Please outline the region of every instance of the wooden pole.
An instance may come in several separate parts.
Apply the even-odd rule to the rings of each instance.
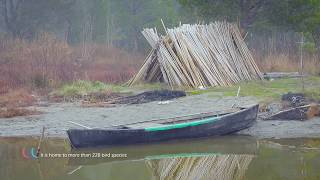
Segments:
[[[164,29],[166,33],[167,34],[168,34],[167,29],[161,17],[161,22]]]
[[[303,55],[303,49],[304,41],[304,37],[303,33],[301,33],[301,37],[300,48],[300,63],[301,79],[302,87],[302,91],[303,93],[305,89],[304,84],[304,70]]]
[[[43,127],[41,136],[40,137],[38,145],[37,150],[36,156],[39,157],[40,151],[41,143],[44,137],[45,127]]]
[[[239,97],[241,88],[240,85],[237,92],[237,97]]]

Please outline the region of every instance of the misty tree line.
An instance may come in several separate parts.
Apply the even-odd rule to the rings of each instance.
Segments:
[[[320,45],[320,0],[200,0],[89,0],[0,0],[0,12],[1,17],[0,22],[0,36],[6,36],[32,39],[42,32],[51,32],[71,44],[77,44],[83,42],[87,42],[104,43],[111,46],[123,47],[132,50],[137,50],[143,48],[145,43],[140,32],[143,28],[156,26],[162,31],[160,19],[162,18],[167,26],[170,27],[178,25],[180,21],[184,23],[207,22],[218,20],[225,20],[238,22],[244,31],[266,33],[271,33],[276,29],[280,29],[283,31],[303,32],[315,45],[318,49]]]
[[[288,31],[301,32],[314,43],[319,50],[320,46],[320,0],[179,0],[180,3],[193,9],[196,15],[207,21],[210,21],[216,19],[227,19],[233,21],[238,21],[241,27],[247,31],[272,33],[273,29],[280,29],[283,31]]]

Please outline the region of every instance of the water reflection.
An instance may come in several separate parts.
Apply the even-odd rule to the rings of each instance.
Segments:
[[[191,180],[200,179],[223,180],[236,180],[243,179],[247,168],[254,156],[252,155],[239,155],[231,154],[227,155],[207,154],[203,155],[195,154],[186,154],[181,157],[174,155],[165,158],[161,156],[159,160],[157,157],[152,157],[146,161],[147,166],[151,169],[153,175],[152,179],[186,179]]]
[[[77,158],[73,157],[65,158],[41,158],[34,160],[24,158],[21,153],[22,148],[30,149],[37,146],[37,139],[27,138],[0,138],[0,179],[7,180],[23,179],[38,180],[51,180],[59,179],[63,180],[108,179],[224,179],[320,179],[320,139],[301,139],[269,140],[257,141],[253,137],[226,137],[198,140],[191,140],[149,145],[145,145],[121,147],[97,149],[87,149],[79,151],[70,151],[68,144],[62,139],[49,139],[45,140],[42,146],[42,153],[61,154],[86,154],[90,153],[111,154],[127,154],[127,157],[109,157],[99,158],[95,157]]]
[[[67,164],[67,159],[50,159],[44,160],[40,159],[34,160],[31,159],[31,155],[29,150],[33,147],[37,147],[37,139],[29,138],[0,138],[0,145],[0,179],[8,180],[33,179],[31,180],[44,179],[54,179],[66,171],[64,164]],[[42,147],[43,151],[48,151],[54,148],[54,152],[61,153],[65,151],[64,142],[63,140],[51,140],[44,143]],[[27,155],[30,158],[25,158],[22,153],[23,148],[28,150]]]

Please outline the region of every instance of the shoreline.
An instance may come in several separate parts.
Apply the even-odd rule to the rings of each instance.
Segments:
[[[66,137],[66,130],[70,128],[82,128],[67,122],[71,121],[91,127],[97,127],[101,128],[109,126],[136,122],[153,119],[164,118],[210,111],[221,111],[230,108],[235,103],[242,106],[250,105],[258,103],[257,99],[253,97],[214,97],[209,93],[206,94],[194,95],[171,100],[168,104],[161,104],[157,101],[143,104],[127,105],[118,105],[114,107],[105,108],[101,107],[83,107],[78,103],[57,103],[35,108],[45,113],[37,115],[8,118],[0,118],[0,137],[38,136],[40,136],[42,127],[46,126],[46,137]],[[258,118],[252,127],[235,133],[241,135],[249,135],[259,139],[270,138],[301,138],[305,137],[312,138],[320,138],[320,116],[306,121],[292,121],[271,120],[265,121]]]

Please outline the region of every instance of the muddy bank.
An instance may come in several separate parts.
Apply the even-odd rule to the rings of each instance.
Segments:
[[[259,138],[298,138],[302,137],[319,138],[320,136],[320,117],[316,117],[306,121],[297,121],[271,120],[265,121],[258,118],[257,122],[251,127],[242,131],[238,132],[238,134],[245,135],[250,135]]]
[[[43,114],[24,117],[17,117],[5,119],[0,119],[0,136],[39,136],[43,125],[47,128],[46,135],[53,137],[66,137],[65,131],[70,128],[81,128],[67,122],[72,121],[91,127],[97,127],[101,128],[113,125],[117,125],[153,119],[170,117],[211,111],[220,111],[232,107],[233,104],[244,105],[251,105],[258,101],[252,97],[242,97],[238,98],[232,97],[224,97],[218,98],[209,93],[207,94],[189,96],[172,100],[163,104],[156,101],[144,104],[124,105],[118,105],[115,107],[106,108],[96,107],[87,108],[81,107],[81,104],[67,103],[57,103],[44,107],[37,107],[37,110],[44,112]],[[320,118],[316,118],[304,122],[298,121],[265,121],[259,120],[249,129],[241,131],[239,134],[250,135],[260,138],[274,138],[301,137],[320,137]]]

